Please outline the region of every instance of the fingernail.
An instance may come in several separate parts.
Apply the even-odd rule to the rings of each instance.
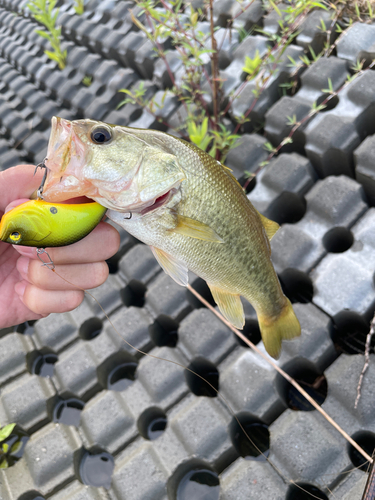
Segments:
[[[15,288],[15,292],[21,297],[23,297],[27,283],[26,281],[23,281],[16,283]]]
[[[19,257],[16,265],[18,271],[22,277],[22,278],[26,279],[27,277],[30,260],[29,258],[25,257]]]
[[[15,250],[22,255],[26,257],[35,258],[36,255],[35,248],[31,247],[21,246],[16,245],[12,245]]]

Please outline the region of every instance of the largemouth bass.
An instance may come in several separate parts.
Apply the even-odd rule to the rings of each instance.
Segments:
[[[65,204],[51,203],[41,200],[31,200],[17,206],[2,216],[0,223],[0,240],[11,244],[43,248],[65,246],[76,242],[88,235],[99,223],[103,217],[107,209],[101,205],[95,202],[79,204]]]
[[[48,148],[46,164],[49,170],[43,193],[45,199],[54,202],[84,195],[109,208],[107,216],[137,238],[149,245],[162,268],[180,285],[188,284],[188,268],[206,281],[221,312],[236,327],[241,329],[244,324],[244,314],[240,296],[245,297],[256,310],[264,345],[269,354],[275,358],[279,356],[282,339],[290,339],[300,334],[300,326],[289,301],[283,294],[270,258],[270,239],[278,228],[277,224],[260,215],[250,203],[241,187],[228,169],[196,146],[159,131],[134,129],[90,120],[69,121],[53,117],[52,130]]]

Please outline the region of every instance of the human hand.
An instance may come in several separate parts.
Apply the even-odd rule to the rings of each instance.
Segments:
[[[119,247],[120,241],[119,233],[109,224],[101,222],[86,238],[74,244],[64,247],[46,249],[54,264],[57,274],[41,264],[36,252],[36,248],[12,245],[0,241],[0,329],[44,317],[53,312],[65,312],[76,308],[84,299],[84,292],[76,287],[84,289],[94,288],[102,284],[108,276],[108,267],[105,260],[115,254]],[[35,166],[23,165],[0,172],[0,214],[28,199],[41,183],[43,172],[39,171],[34,177]],[[59,277],[58,274],[75,284],[71,285]]]

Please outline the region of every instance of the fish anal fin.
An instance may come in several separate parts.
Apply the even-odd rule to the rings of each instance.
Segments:
[[[206,224],[188,217],[176,214],[176,218],[177,222],[175,227],[170,230],[179,234],[193,238],[211,242],[220,243],[224,243],[224,240],[221,239],[213,229]]]
[[[155,257],[159,264],[166,273],[175,281],[180,285],[185,286],[188,284],[188,269],[186,265],[181,261],[173,257],[169,254],[157,248],[150,246],[151,249]]]
[[[266,350],[272,357],[276,359],[279,357],[281,348],[282,340],[292,339],[299,336],[301,332],[300,324],[295,314],[289,299],[286,298],[286,303],[281,312],[280,315],[275,318],[269,318],[266,316],[258,313],[258,320],[263,342]]]
[[[233,294],[213,285],[208,284],[214,299],[220,310],[227,320],[235,326],[236,328],[241,329],[243,328],[245,321],[244,313],[242,303],[239,294]]]
[[[261,220],[263,226],[266,232],[268,238],[270,241],[280,227],[279,224],[267,218],[263,215],[257,211],[258,214]]]

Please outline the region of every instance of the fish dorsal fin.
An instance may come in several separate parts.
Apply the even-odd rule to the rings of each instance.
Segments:
[[[280,227],[279,224],[267,218],[257,211],[258,214],[261,220],[263,226],[266,232],[268,238],[270,241]]]
[[[217,243],[224,243],[224,240],[221,239],[213,229],[206,224],[188,217],[176,214],[176,218],[177,222],[175,227],[170,230],[179,234],[193,238]]]
[[[150,246],[151,249],[156,259],[164,271],[175,281],[180,285],[185,286],[188,284],[188,269],[186,265],[181,261],[173,257],[169,254],[157,248]]]
[[[244,313],[242,303],[239,294],[232,294],[220,288],[213,285],[208,284],[214,299],[220,310],[229,322],[233,324],[236,328],[241,329],[243,328],[245,321]]]

